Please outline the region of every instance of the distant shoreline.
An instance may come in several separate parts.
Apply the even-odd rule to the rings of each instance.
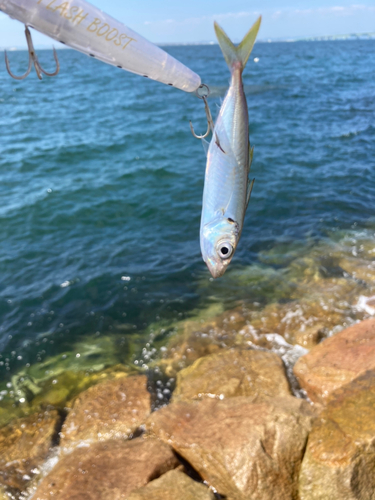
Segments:
[[[375,40],[375,32],[368,33],[351,34],[341,35],[332,35],[311,37],[299,38],[292,38],[288,39],[284,38],[276,39],[267,39],[259,40],[255,43],[265,44],[263,43],[285,43],[327,41],[352,41]],[[156,43],[157,46],[164,47],[173,46],[171,47],[186,46],[197,46],[218,45],[216,41],[198,41],[200,42],[172,43],[174,42]],[[19,47],[0,47],[0,52],[5,50],[10,51],[18,51],[27,50],[27,47]],[[50,50],[51,46],[42,45],[34,47],[40,50]],[[75,50],[65,46],[59,44],[56,48],[58,50]]]
[[[257,40],[256,44],[257,43],[288,43],[292,42],[321,41],[340,41],[363,40],[375,40],[375,32],[368,33],[351,34],[341,35],[331,35],[310,37],[296,38],[291,38],[269,39],[265,39]],[[217,41],[202,41],[200,42],[178,43],[162,43],[156,44],[159,46],[184,46],[207,45],[218,45]]]

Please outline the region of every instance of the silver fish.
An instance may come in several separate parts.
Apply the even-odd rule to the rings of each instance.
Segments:
[[[230,263],[233,256],[241,235],[245,213],[248,205],[254,181],[249,181],[249,173],[254,150],[250,148],[248,111],[246,98],[243,90],[242,73],[252,50],[261,22],[260,16],[238,46],[234,45],[219,25],[215,22],[215,30],[217,38],[225,59],[231,71],[231,83],[221,107],[214,128],[211,142],[208,149],[203,198],[203,203],[201,219],[200,240],[202,256],[214,278],[222,276]]]

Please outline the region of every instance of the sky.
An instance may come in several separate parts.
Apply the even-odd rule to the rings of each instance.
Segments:
[[[259,15],[263,16],[262,26],[258,38],[262,40],[291,39],[307,37],[356,33],[375,32],[375,0],[364,0],[359,3],[353,3],[353,0],[316,0],[312,1],[286,0],[229,0],[190,0],[184,1],[166,0],[94,0],[90,2],[153,42],[158,43],[179,43],[206,42],[214,40],[213,21],[218,21],[234,41],[239,41]],[[25,47],[23,25],[0,12],[0,48]],[[35,45],[51,45],[52,41],[40,34],[33,35]],[[74,5],[74,0],[69,1]]]

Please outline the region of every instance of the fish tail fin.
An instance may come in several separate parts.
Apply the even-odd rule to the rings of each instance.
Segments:
[[[259,29],[261,22],[261,15],[247,33],[239,45],[235,46],[221,27],[215,21],[214,27],[217,38],[225,59],[231,71],[237,68],[240,68],[242,72],[247,62],[254,45]]]

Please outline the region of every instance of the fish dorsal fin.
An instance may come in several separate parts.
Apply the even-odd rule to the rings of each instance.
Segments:
[[[254,147],[251,147],[249,143],[249,159],[248,172],[250,172],[250,170],[252,163],[253,159]]]
[[[246,208],[247,210],[248,205],[250,200],[251,194],[255,180],[255,177],[251,182],[249,178],[248,180],[247,193]]]

